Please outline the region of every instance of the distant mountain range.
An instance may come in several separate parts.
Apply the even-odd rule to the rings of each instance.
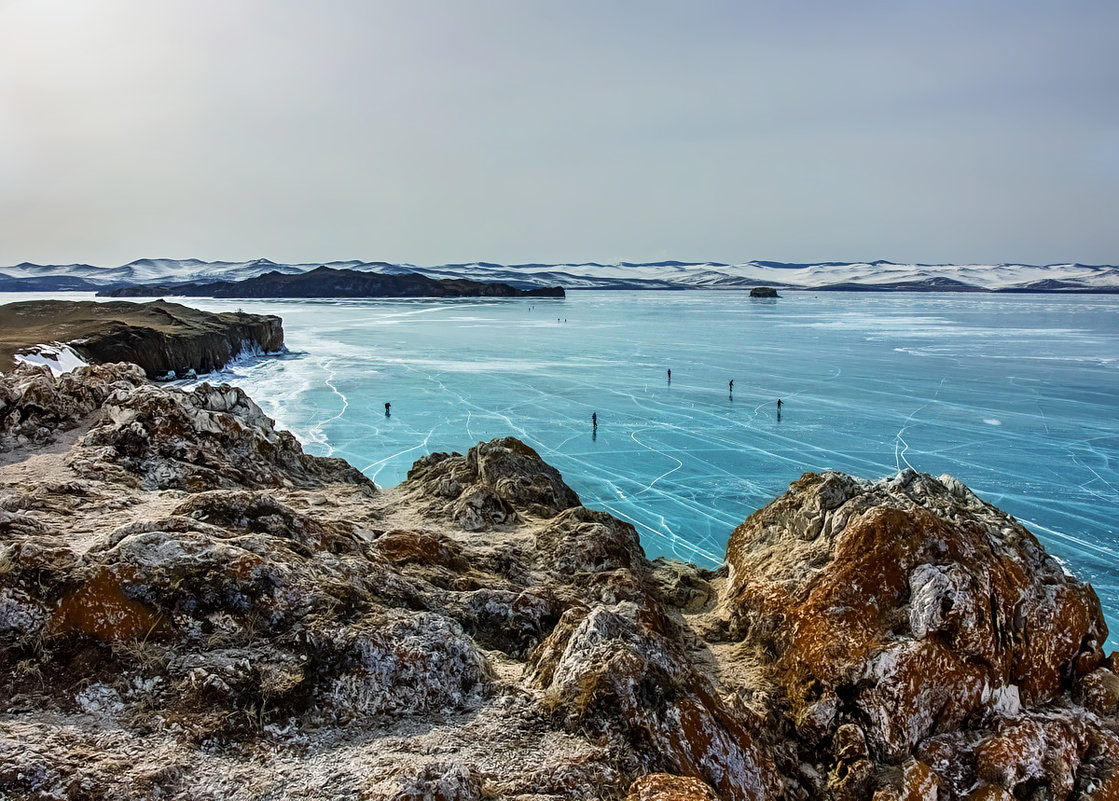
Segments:
[[[435,279],[419,274],[386,274],[321,266],[304,273],[290,274],[275,270],[243,280],[170,284],[165,283],[136,285],[102,290],[99,294],[120,297],[182,296],[232,298],[318,298],[435,297],[565,297],[565,290],[558,286],[522,289],[498,282],[483,282],[461,279]]]
[[[509,265],[481,262],[426,267],[357,260],[302,264],[281,264],[265,259],[243,262],[206,262],[195,259],[142,259],[117,267],[99,267],[85,264],[41,265],[26,263],[0,268],[0,291],[100,291],[140,285],[158,285],[168,289],[177,285],[240,281],[273,273],[296,276],[322,267],[376,274],[504,283],[522,289],[561,287],[571,289],[747,289],[757,286],[824,291],[974,291],[1119,293],[1119,267],[1073,263],[1038,266],[1018,264],[972,265],[897,264],[889,261],[798,263],[756,261],[734,264],[667,261],[648,263],[515,264]]]

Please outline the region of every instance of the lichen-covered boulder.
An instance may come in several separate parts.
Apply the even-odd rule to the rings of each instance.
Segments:
[[[290,432],[276,430],[273,423],[239,387],[202,385],[190,392],[149,386],[114,395],[103,404],[101,416],[70,457],[72,469],[87,477],[106,477],[124,472],[145,489],[179,489],[194,492],[224,488],[311,487],[330,482],[360,483],[372,489],[372,483],[343,460],[306,455]]]
[[[575,506],[555,515],[536,537],[536,545],[542,560],[562,576],[580,573],[609,571],[622,568],[634,571],[643,571],[646,564],[645,555],[634,527],[605,512]]]
[[[571,727],[591,732],[629,750],[634,760],[645,769],[703,778],[725,798],[779,799],[781,783],[771,756],[755,735],[757,723],[745,708],[732,706],[717,695],[712,686],[695,672],[688,660],[669,640],[602,606],[591,610],[575,608],[566,613],[551,635],[531,655],[532,680],[547,693],[545,703]]]
[[[519,513],[542,518],[553,517],[563,510],[579,505],[578,495],[565,484],[557,470],[544,462],[531,447],[511,436],[478,444],[465,455],[438,453],[416,461],[402,487],[410,493],[427,499],[427,508],[430,513],[452,519],[467,531],[484,530],[496,525],[510,525],[517,522]]]
[[[1104,660],[1101,648],[1107,633],[1095,592],[1069,575],[1016,520],[982,501],[955,480],[905,472],[893,479],[870,483],[839,474],[807,474],[782,497],[754,514],[733,532],[728,548],[729,584],[724,606],[733,636],[772,656],[769,672],[783,693],[797,731],[831,773],[831,794],[858,797],[873,793],[882,775],[873,764],[903,765],[926,738],[1014,715],[1064,696]],[[960,779],[1015,785],[1004,776],[985,775],[986,763],[1017,772],[1016,756],[996,739],[985,751],[1007,757],[974,763],[974,772]],[[826,744],[853,725],[865,736],[869,752],[853,759],[827,752]],[[1058,771],[1032,772],[1030,776],[1058,793],[1070,780]],[[1040,749],[1055,747],[1049,734],[1031,742]]]

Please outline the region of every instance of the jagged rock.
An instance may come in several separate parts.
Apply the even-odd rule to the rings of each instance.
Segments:
[[[553,633],[531,656],[530,663],[536,685],[548,691],[548,704],[569,726],[590,730],[629,749],[635,762],[646,769],[701,777],[725,797],[772,800],[780,797],[780,783],[772,758],[751,733],[756,724],[744,709],[732,708],[715,695],[713,687],[696,674],[687,659],[668,640],[601,606],[592,610],[574,609],[566,613]]]
[[[98,477],[122,471],[135,477],[137,483],[147,489],[180,489],[195,492],[221,488],[310,487],[330,482],[357,483],[372,488],[372,483],[341,459],[308,456],[289,431],[276,431],[273,423],[239,387],[203,384],[189,392],[146,385],[111,397],[103,405],[100,417],[72,454],[69,463],[80,475]]]
[[[82,367],[55,377],[47,367],[22,364],[0,378],[0,452],[31,445],[41,446],[53,441],[59,433],[77,427],[112,394],[139,386],[146,382],[143,370],[132,364],[112,364]]]
[[[488,687],[490,670],[484,657],[453,621],[435,614],[410,614],[392,610],[336,632],[332,640],[325,644],[339,659],[338,675],[326,690],[324,700],[334,712],[345,717],[408,714],[423,711],[461,709],[480,698]]]
[[[188,517],[215,526],[240,533],[268,534],[290,540],[302,555],[309,555],[314,552],[351,553],[358,551],[361,546],[351,526],[327,523],[310,516],[298,513],[265,493],[219,490],[195,494],[173,510],[174,515]]]
[[[1109,669],[1102,667],[1086,675],[1077,686],[1078,698],[1087,708],[1096,714],[1105,717],[1115,716],[1119,710],[1119,677]]]
[[[871,758],[883,765],[901,765],[924,739],[1053,701],[1076,686],[1083,675],[1101,663],[1106,629],[1095,592],[1068,575],[1015,520],[980,500],[955,480],[908,473],[872,484],[838,474],[806,474],[786,495],[756,513],[734,531],[728,548],[729,592],[724,602],[734,635],[775,656],[770,670],[797,718],[798,730],[818,741],[839,737],[857,723],[869,741]],[[1021,728],[1011,742],[1003,738],[976,750],[975,774],[962,775],[952,785],[961,789],[976,780],[1017,785],[999,771],[1023,769],[1027,747],[1065,750],[1072,773],[1084,749],[1059,735]],[[847,759],[852,749],[844,745],[823,763],[836,779],[828,779],[834,795],[865,797],[874,791],[875,769]],[[1030,770],[1029,777],[1064,799],[1071,787],[1068,774]]]
[[[780,297],[776,289],[772,287],[752,287],[748,295],[752,298],[778,298]]]
[[[402,487],[413,494],[428,499],[428,511],[450,518],[467,531],[477,531],[517,522],[518,513],[545,518],[553,517],[563,510],[579,505],[578,496],[563,481],[558,471],[546,464],[532,448],[510,436],[474,446],[466,455],[439,453],[417,460]]]

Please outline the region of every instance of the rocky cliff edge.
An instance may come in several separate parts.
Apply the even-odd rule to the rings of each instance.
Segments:
[[[7,370],[18,353],[36,350],[39,345],[65,344],[89,363],[129,362],[139,365],[150,378],[210,372],[222,368],[237,356],[276,353],[284,348],[282,321],[280,317],[239,312],[209,312],[159,300],[146,303],[36,300],[0,305],[0,370]]]
[[[711,573],[683,563],[647,560],[632,526],[580,504],[577,496],[531,448],[511,437],[420,460],[400,487],[380,490],[342,461],[309,456],[237,388],[204,386],[190,392],[149,386],[133,366],[103,364],[58,378],[25,366],[0,380],[0,779],[5,798],[357,799],[878,799],[1105,799],[1119,795],[1119,678],[1100,648],[1107,634],[1095,593],[1063,570],[1024,528],[952,479],[908,473],[873,483],[838,474],[808,474],[733,531],[724,570]]]

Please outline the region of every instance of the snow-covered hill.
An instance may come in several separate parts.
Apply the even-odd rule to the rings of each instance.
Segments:
[[[566,289],[739,289],[762,285],[792,289],[835,290],[842,289],[952,291],[1074,291],[1119,292],[1119,267],[1085,265],[1073,263],[1038,266],[1018,264],[954,265],[900,264],[884,261],[799,264],[755,260],[739,264],[666,262],[603,264],[599,263],[502,265],[484,262],[427,267],[355,260],[283,265],[266,259],[238,262],[165,259],[140,259],[118,267],[98,267],[86,264],[54,265],[21,264],[0,268],[0,291],[98,289],[148,283],[180,283],[222,280],[237,281],[275,271],[288,274],[304,273],[320,266],[391,274],[418,273],[434,278],[461,278],[501,282],[524,288],[560,285]]]

